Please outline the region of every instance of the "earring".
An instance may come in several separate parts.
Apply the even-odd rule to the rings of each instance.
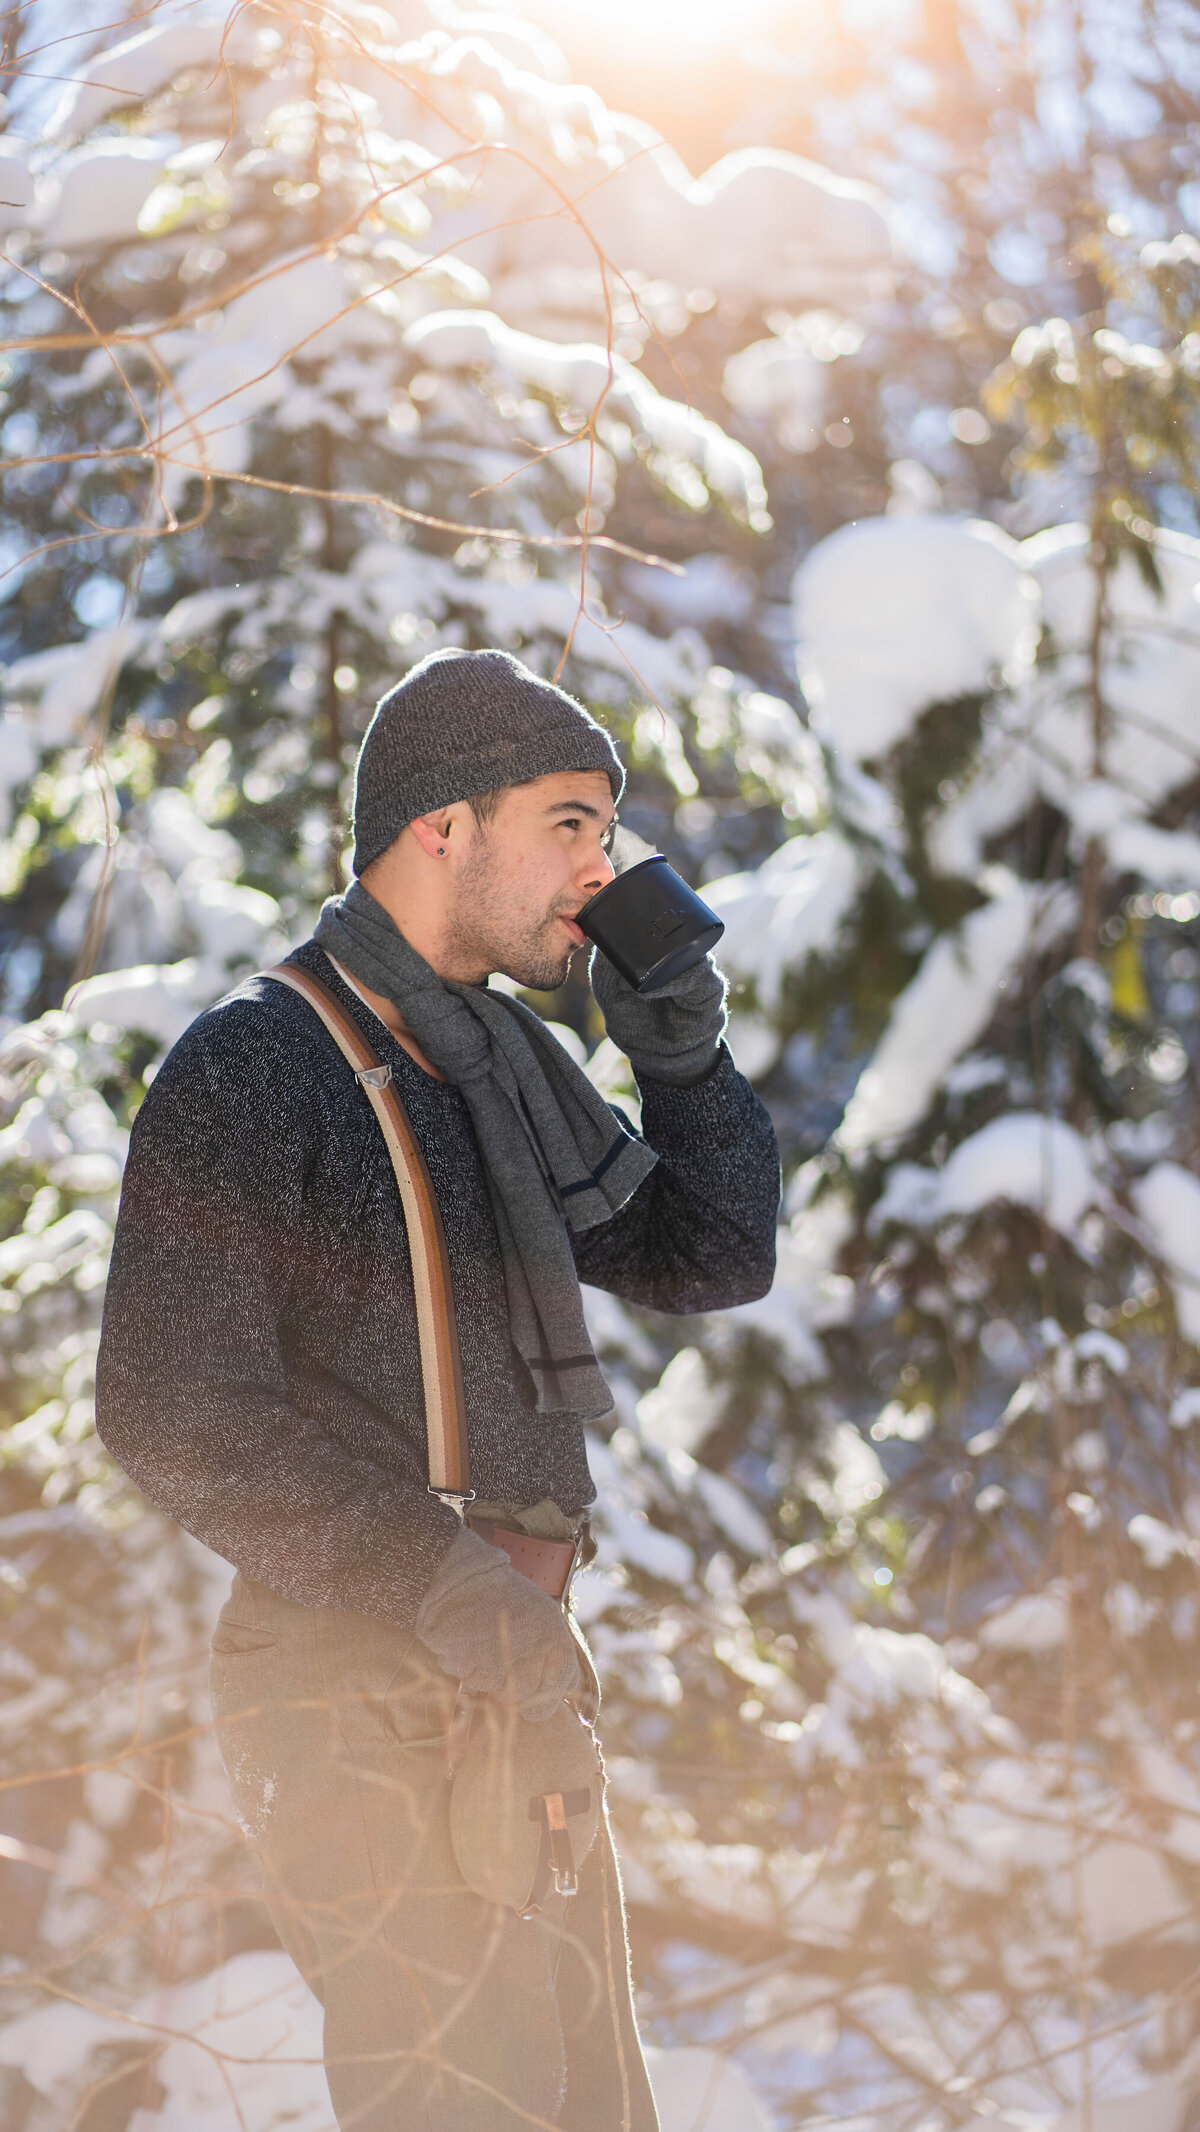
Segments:
[[[438,847],[438,855],[444,855],[445,851],[445,847]]]

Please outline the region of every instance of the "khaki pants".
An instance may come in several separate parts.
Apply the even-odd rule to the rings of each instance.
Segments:
[[[456,1690],[412,1633],[363,1615],[298,1606],[239,1576],[219,1621],[213,1644],[213,1699],[222,1750],[240,1821],[263,1860],[271,1915],[283,1943],[325,2008],[325,2060],[333,2104],[343,2132],[645,2132],[658,2128],[633,2013],[620,1883],[606,1820],[569,1902],[556,1897],[528,1921],[476,1897],[457,1873],[450,1842],[445,1744]]]

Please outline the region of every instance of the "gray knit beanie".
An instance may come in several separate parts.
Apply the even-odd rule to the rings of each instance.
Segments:
[[[354,810],[354,873],[360,876],[413,819],[443,806],[554,772],[596,770],[607,774],[615,801],[623,789],[624,773],[610,736],[575,699],[504,651],[443,649],[428,655],[380,700],[363,742],[357,765]]]

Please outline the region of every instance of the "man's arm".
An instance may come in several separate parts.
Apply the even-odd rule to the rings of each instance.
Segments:
[[[303,1075],[297,1044],[286,1044],[261,1003],[237,998],[196,1023],[167,1059],[136,1121],[121,1202],[97,1369],[97,1421],[106,1446],[152,1501],[246,1574],[301,1604],[341,1606],[410,1625],[438,1562],[458,1528],[454,1513],[427,1494],[423,1475],[407,1480],[349,1452],[289,1399],[281,1329],[287,1315],[295,1324],[329,1268],[330,1235],[317,1221],[304,1187],[322,1161],[323,1113]]]
[[[722,1046],[714,1069],[695,1086],[677,1086],[640,1074],[643,1136],[659,1155],[659,1162],[618,1215],[573,1239],[580,1279],[632,1302],[680,1314],[729,1307],[764,1296],[773,1278],[780,1189],[779,1153],[774,1130],[765,1108]]]

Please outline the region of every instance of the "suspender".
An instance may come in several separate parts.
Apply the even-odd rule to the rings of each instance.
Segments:
[[[424,1386],[430,1491],[446,1500],[461,1514],[472,1498],[461,1365],[448,1255],[440,1211],[425,1161],[387,1065],[382,1062],[323,981],[294,964],[270,969],[260,974],[289,987],[309,1002],[351,1067],[373,1109],[384,1136],[400,1194],[407,1229],[417,1310],[418,1338]]]

